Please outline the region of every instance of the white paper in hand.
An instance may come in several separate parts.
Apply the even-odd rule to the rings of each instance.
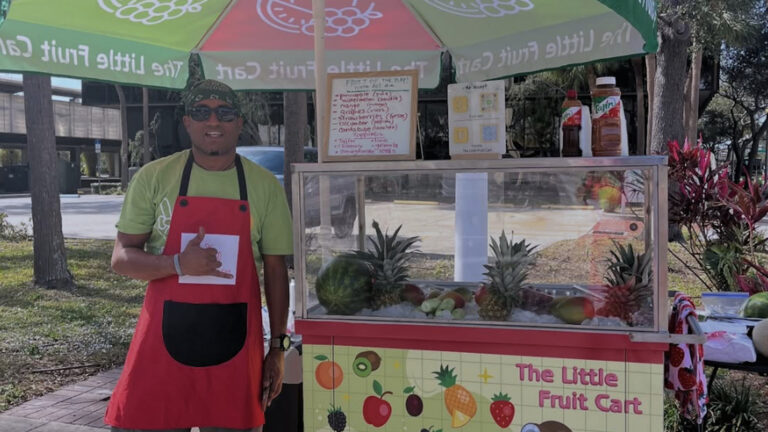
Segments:
[[[193,276],[185,275],[179,277],[179,283],[192,284],[206,284],[229,285],[235,285],[236,279],[238,246],[239,242],[239,236],[234,235],[206,234],[200,246],[202,249],[213,247],[218,251],[218,259],[222,264],[218,271],[226,273],[232,274],[233,278],[229,279],[215,276]],[[181,233],[181,250],[183,251],[187,245],[198,233]]]

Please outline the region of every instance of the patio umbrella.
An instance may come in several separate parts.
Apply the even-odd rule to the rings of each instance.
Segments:
[[[151,87],[183,88],[187,82],[189,54],[199,53],[205,76],[226,82],[236,89],[282,90],[287,89],[314,89],[314,25],[311,0],[12,0],[0,0],[0,13],[6,14],[0,29],[0,70],[41,72],[55,75]],[[423,0],[325,0],[325,65],[329,72],[358,72],[410,68],[420,71],[419,86],[427,89],[438,85],[442,52],[451,53],[458,82],[483,80],[611,58],[638,55],[657,50],[654,0]]]

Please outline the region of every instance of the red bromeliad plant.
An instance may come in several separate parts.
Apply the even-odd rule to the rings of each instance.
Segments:
[[[715,230],[719,235],[722,228],[727,228],[738,223],[722,201],[722,197],[728,195],[728,172],[727,165],[714,166],[714,159],[712,153],[701,146],[701,141],[692,147],[687,139],[682,149],[676,140],[668,143],[669,149],[670,209],[670,221],[689,229],[690,233],[704,233],[708,230]]]
[[[760,267],[755,256],[756,248],[761,250],[766,240],[756,233],[756,223],[768,214],[768,202],[765,198],[768,186],[765,181],[760,186],[750,180],[735,183],[729,180],[727,164],[716,166],[711,152],[702,147],[700,139],[694,146],[686,142],[682,149],[676,141],[669,142],[670,212],[670,222],[678,224],[687,231],[688,237],[682,246],[695,260],[708,280],[698,277],[708,290],[757,290],[768,281],[768,271]],[[745,277],[751,268],[761,277]],[[672,255],[685,265],[682,259],[670,251]]]
[[[748,176],[738,184],[728,180],[728,191],[724,193],[721,197],[723,201],[731,210],[736,217],[748,225],[750,232],[754,232],[756,223],[763,219],[768,213],[768,202],[765,197],[768,190],[768,182],[764,181],[759,185],[753,182]]]
[[[736,276],[737,282],[740,290],[749,293],[750,296],[759,292],[768,291],[768,278],[759,272],[754,274],[746,275],[740,275]],[[763,272],[767,270],[763,268]]]
[[[721,224],[728,224],[732,219],[720,199],[727,186],[727,166],[712,167],[712,153],[701,147],[700,142],[692,147],[687,140],[682,148],[677,141],[669,142],[669,224],[678,224],[680,228],[688,232],[687,241],[681,242],[682,247],[693,257],[697,265],[703,272],[705,279],[700,276],[701,272],[690,269],[686,261],[670,250],[670,254],[694,273],[708,290],[713,290],[718,283],[716,275],[709,271],[704,256],[709,247],[710,234],[714,231],[720,231]]]

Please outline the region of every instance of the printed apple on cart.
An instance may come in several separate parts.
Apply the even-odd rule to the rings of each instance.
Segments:
[[[392,391],[383,391],[382,385],[377,380],[373,380],[373,388],[375,395],[368,396],[365,400],[363,406],[363,416],[366,423],[376,427],[380,427],[387,423],[392,413],[392,408],[389,402],[384,399],[385,396],[392,394]]]

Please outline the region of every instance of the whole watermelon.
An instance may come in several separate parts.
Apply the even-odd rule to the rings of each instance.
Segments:
[[[768,292],[760,292],[749,297],[742,307],[742,315],[747,318],[761,318],[763,319],[768,318]]]
[[[363,262],[355,258],[337,256],[321,269],[316,280],[316,293],[320,304],[326,308],[328,314],[339,315],[353,315],[369,305],[371,293],[371,276],[368,266]]]

